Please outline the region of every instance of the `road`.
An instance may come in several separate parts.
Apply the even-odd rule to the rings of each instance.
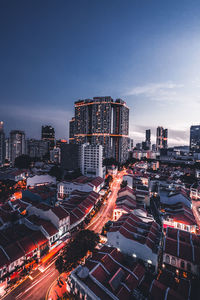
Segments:
[[[104,206],[103,204],[100,210],[92,221],[88,226],[87,229],[89,229],[94,231],[97,233],[101,233],[102,229],[102,228],[106,222],[112,219],[113,215],[113,211],[114,209],[117,196],[117,194],[120,188],[120,183],[121,185],[123,175],[125,175],[125,171],[122,171],[118,173],[118,174],[114,179],[111,185],[111,192],[112,192]]]
[[[3,298],[3,300],[15,300],[13,299],[20,300],[44,300],[49,287],[52,283],[59,275],[58,271],[55,269],[55,265],[54,260],[44,272],[39,271],[39,270],[35,271],[22,283],[16,288],[8,295]]]

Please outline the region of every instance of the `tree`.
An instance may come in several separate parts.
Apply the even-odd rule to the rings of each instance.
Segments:
[[[16,157],[15,162],[14,164],[16,165],[14,166],[20,169],[29,169],[31,164],[31,159],[29,155],[24,155],[23,153],[23,155]]]
[[[114,165],[119,166],[119,162],[118,161],[117,162],[115,158],[111,157],[112,158],[105,158],[103,162],[104,167],[105,166],[109,166]]]
[[[120,186],[121,188],[121,189],[127,186],[127,181],[123,180]]]
[[[64,269],[64,261],[62,256],[59,256],[55,263],[56,269],[60,272],[58,273],[62,273]]]
[[[105,179],[105,184],[109,186],[110,186],[111,181],[112,183],[113,177],[111,175],[107,175],[109,176]]]
[[[56,262],[56,267],[60,273],[61,272],[64,271],[62,270],[68,271],[77,266],[80,262],[83,257],[86,256],[87,252],[89,251],[93,252],[96,246],[100,239],[99,238],[98,234],[92,231],[88,230],[80,230],[75,236],[66,246],[64,250],[62,257],[62,261],[59,257]]]
[[[58,181],[62,179],[62,172],[61,168],[57,166],[54,166],[50,169],[49,174],[50,175],[56,177],[56,178]]]

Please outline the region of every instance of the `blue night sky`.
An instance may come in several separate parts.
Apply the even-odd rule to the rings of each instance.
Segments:
[[[52,124],[55,128],[57,138],[68,138],[68,121],[73,115],[73,102],[79,99],[108,95],[125,100],[130,108],[130,135],[136,143],[144,138],[144,130],[150,127],[155,134],[155,128],[160,125],[169,129],[169,144],[188,144],[190,124],[200,124],[200,1],[190,0],[129,0],[79,0],[68,1],[64,0],[0,0],[0,7],[0,120],[5,121],[5,129],[7,134],[12,129],[20,129],[25,130],[27,137],[40,138],[41,124]]]

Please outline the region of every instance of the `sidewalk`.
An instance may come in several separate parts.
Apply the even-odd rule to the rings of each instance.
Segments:
[[[66,284],[66,278],[68,277],[67,273],[62,273],[52,284],[49,289],[46,296],[46,300],[55,300],[59,299],[64,296],[65,293],[67,293]],[[60,279],[60,281],[57,280]]]

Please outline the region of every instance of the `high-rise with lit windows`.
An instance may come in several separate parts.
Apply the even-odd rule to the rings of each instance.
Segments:
[[[91,101],[91,99],[80,100],[75,102],[75,115],[73,127],[71,127],[71,131],[73,128],[73,136],[70,137],[74,139],[74,143],[79,144],[89,143],[94,145],[97,144],[101,144],[104,149],[104,157],[114,157],[117,161],[122,162],[126,161],[128,157],[128,145],[129,123],[129,109],[124,101],[120,99],[116,99],[115,101],[110,97],[94,97]]]
[[[190,127],[190,151],[196,152],[200,152],[200,125],[194,125]]]
[[[157,150],[163,149],[167,149],[168,145],[168,129],[164,129],[163,127],[157,127],[156,145]]]
[[[0,166],[3,166],[5,159],[5,135],[3,127],[3,121],[0,121]]]
[[[42,126],[41,137],[41,139],[45,141],[49,141],[49,150],[52,150],[54,148],[55,144],[55,131],[53,127],[49,125],[44,125],[46,126]]]
[[[24,131],[16,130],[12,130],[10,133],[10,159],[12,163],[13,166],[14,164],[16,156],[17,157],[23,155],[21,154],[26,154],[25,138],[25,134]]]

